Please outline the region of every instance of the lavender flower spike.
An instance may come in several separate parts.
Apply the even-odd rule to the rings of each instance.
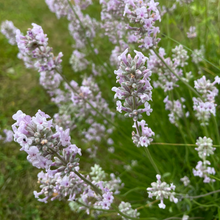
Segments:
[[[61,67],[60,63],[62,62],[61,58],[63,55],[61,51],[56,58],[52,52],[52,48],[48,46],[48,39],[46,34],[44,34],[42,27],[36,24],[32,23],[33,28],[28,30],[26,35],[24,37],[18,29],[16,32],[16,40],[19,51],[18,57],[22,59],[25,63],[26,67],[31,68],[36,68],[40,74],[40,83],[45,89],[52,90],[56,89],[59,85],[62,80],[62,78],[59,73],[61,72]]]
[[[148,102],[148,101],[152,100],[152,87],[150,81],[151,71],[145,68],[145,63],[147,59],[141,52],[135,50],[136,55],[133,59],[129,53],[127,56],[128,50],[127,48],[118,58],[120,62],[119,69],[115,71],[117,81],[115,81],[120,83],[120,87],[112,87],[112,91],[116,92],[115,97],[120,99],[125,100],[123,104],[121,102],[117,102],[117,109],[120,113],[122,111],[126,112],[125,116],[132,117],[135,122],[142,117],[141,115],[144,111],[148,116],[152,111]],[[144,108],[140,108],[138,107],[144,104]]]
[[[2,22],[1,27],[1,33],[5,35],[5,37],[10,41],[8,42],[12,45],[15,45],[16,43],[16,31],[18,30],[14,25],[12,21],[11,21],[6,20]]]

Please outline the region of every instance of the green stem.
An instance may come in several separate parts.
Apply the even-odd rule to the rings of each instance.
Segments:
[[[191,169],[188,157],[189,153],[188,151],[188,147],[189,146],[185,145],[185,152],[186,150],[185,156],[185,160],[187,164],[187,165],[189,168],[190,169]],[[182,127],[178,121],[177,124],[178,122],[178,127],[181,134],[183,138],[185,143],[187,143],[187,141],[185,137],[185,135],[182,129]]]
[[[188,123],[186,117],[185,113],[183,117],[184,117],[184,122],[187,128],[187,132],[192,142],[194,141],[194,140],[191,134]],[[178,91],[176,91],[176,93],[180,102],[181,102],[182,107],[183,105],[183,101],[182,103],[181,97]]]
[[[115,213],[115,211],[113,210],[100,209],[91,207],[87,205],[76,200],[74,202],[78,203],[79,204],[92,210],[103,211],[104,212],[111,213]]]
[[[157,173],[158,174],[160,174],[160,172],[157,166],[152,157],[148,148],[145,148],[145,151],[152,165]]]
[[[189,48],[187,46],[183,45],[179,42],[168,36],[164,34],[161,34],[164,36],[176,43],[180,45],[180,44],[186,49],[192,53],[194,52]],[[201,57],[201,59],[208,63],[220,71],[220,68],[215,65],[206,59]]]
[[[118,126],[116,125],[110,120],[95,108],[88,100],[83,97],[80,96],[80,98],[81,98],[94,110],[104,119],[108,122],[113,126],[116,128],[118,128]],[[79,96],[78,92],[74,89],[76,88],[73,88],[66,78],[62,73],[57,70],[57,71],[61,76],[65,82],[66,82],[69,87],[75,94]],[[120,126],[120,130],[123,136],[124,136],[127,140],[128,138],[126,134],[122,128]],[[130,138],[129,139],[130,141]]]
[[[158,175],[159,173],[160,175],[160,172],[155,162],[154,161],[154,160],[151,155],[149,149],[147,148],[149,147],[145,148],[145,151],[148,157],[150,162],[154,168]],[[137,121],[135,121],[136,129],[139,136],[140,137],[141,137],[139,128],[138,127]]]
[[[215,118],[213,114],[212,116],[215,126],[216,133],[218,144],[220,144],[220,140],[219,133],[218,124],[216,118],[216,116]]]
[[[197,91],[186,82],[171,69],[170,66],[167,65],[167,64],[162,57],[158,54],[154,48],[152,49],[154,52],[163,63],[170,71],[171,72],[182,82],[192,91],[199,97],[201,98],[201,97]]]
[[[97,193],[102,196],[102,194],[100,190],[88,180],[84,177],[78,172],[77,171],[73,171],[76,175],[86,183],[92,187],[95,191]],[[61,160],[59,161],[62,161],[65,166],[68,164],[58,153],[51,148],[49,148],[53,153],[54,154]]]
[[[85,28],[81,20],[75,10],[71,2],[69,1],[71,0],[67,0],[70,7],[76,17],[79,22],[81,27],[84,32],[85,34],[86,32]],[[87,44],[89,47],[89,48],[94,55],[94,57],[98,59],[98,60],[101,64],[104,63],[96,53],[94,52],[94,48],[92,48],[90,39],[87,37],[85,37],[87,42]],[[108,63],[107,65],[109,72],[113,72],[112,71],[111,65],[110,67]]]
[[[219,193],[220,191],[220,190],[217,190],[204,194],[196,196],[189,196],[187,195],[183,198],[195,199],[207,196],[212,194]]]
[[[204,131],[204,132],[207,138],[209,137],[208,131],[204,121],[203,120],[204,127],[203,125]]]
[[[190,146],[197,147],[197,145],[195,144],[186,144],[172,143],[160,143],[154,142],[150,144],[153,145],[163,145],[178,146]],[[211,145],[214,147],[220,147],[220,145]]]
[[[74,173],[84,181],[84,182],[93,187],[93,188],[98,194],[102,196],[102,194],[100,190],[88,180],[79,173],[80,172],[74,171]]]

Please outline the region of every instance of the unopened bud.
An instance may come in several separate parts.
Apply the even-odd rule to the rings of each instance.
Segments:
[[[39,138],[41,136],[39,132],[35,132],[34,135],[34,137]]]
[[[38,143],[36,144],[40,143],[40,139],[39,138],[36,138],[34,139],[35,143]]]
[[[42,149],[45,153],[46,152],[48,148],[47,146],[43,146]]]

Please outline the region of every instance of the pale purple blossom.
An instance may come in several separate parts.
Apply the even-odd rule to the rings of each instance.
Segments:
[[[148,187],[147,190],[149,195],[148,196],[149,198],[153,198],[151,197],[155,196],[157,200],[160,200],[160,203],[158,204],[159,208],[165,209],[166,205],[165,205],[163,200],[169,198],[170,201],[176,203],[178,202],[178,199],[173,196],[175,196],[175,192],[173,192],[175,189],[175,185],[172,184],[170,185],[165,182],[161,182],[161,177],[158,173],[156,176],[157,180],[157,182],[150,183],[152,187]]]
[[[205,183],[215,182],[215,179],[211,179],[211,178],[207,176],[210,174],[214,175],[215,173],[215,169],[212,167],[207,166],[211,164],[209,161],[205,160],[206,161],[199,161],[197,164],[195,170],[193,167],[193,174],[194,176],[198,176],[205,179],[202,181]]]
[[[194,26],[190,26],[189,31],[188,33],[187,31],[187,37],[190,38],[195,38],[197,35],[196,31],[196,27]]]
[[[33,68],[37,69],[40,74],[40,84],[45,88],[49,90],[53,90],[53,89],[57,88],[62,80],[62,78],[59,73],[61,71],[61,67],[60,63],[62,62],[61,57],[64,55],[60,52],[56,58],[53,54],[52,49],[48,45],[48,39],[46,34],[44,34],[42,27],[34,23],[32,24],[33,28],[28,30],[27,35],[23,36],[20,32],[20,30],[16,30],[16,39],[17,45],[19,49],[19,58],[23,60],[28,68]]]
[[[6,20],[2,22],[1,27],[1,32],[8,40],[8,41],[11,45],[15,45],[16,43],[16,31],[18,30],[14,25],[12,21],[11,21]]]

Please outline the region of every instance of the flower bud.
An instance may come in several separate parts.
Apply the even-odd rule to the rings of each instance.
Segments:
[[[48,149],[48,147],[47,146],[43,146],[42,149],[45,153]]]
[[[36,138],[34,139],[35,143],[38,143],[36,144],[40,143],[40,139],[39,138]]]

